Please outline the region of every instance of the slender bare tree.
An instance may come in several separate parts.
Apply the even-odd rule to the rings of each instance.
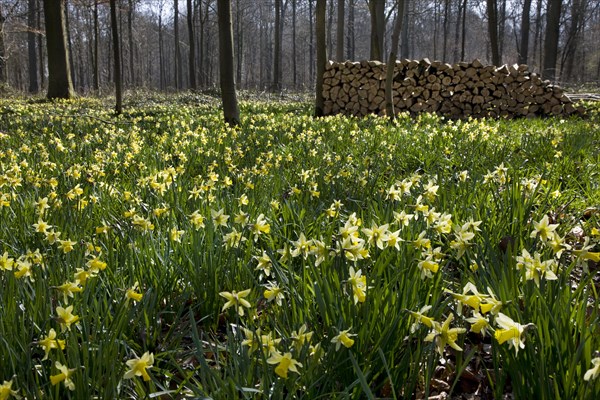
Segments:
[[[344,29],[345,15],[345,0],[338,0],[337,7],[337,19],[336,36],[337,34],[336,43],[336,61],[344,61],[344,41],[345,33]]]
[[[531,0],[524,0],[523,4],[521,20],[521,29],[520,42],[518,50],[518,64],[527,64],[528,62],[529,39],[530,29],[530,16]]]
[[[234,62],[233,27],[232,25],[231,0],[217,0],[218,25],[219,37],[219,57],[220,79],[221,94],[223,105],[224,116],[225,122],[232,126],[236,126],[240,124],[240,114],[237,99],[235,83]]]
[[[393,81],[397,56],[399,42],[399,38],[402,28],[404,8],[404,0],[396,0],[397,12],[392,35],[390,52],[387,65],[385,87],[385,105],[387,117],[392,121],[395,119],[395,115],[393,93]]]
[[[323,85],[324,75],[327,59],[326,28],[326,8],[327,4],[326,0],[316,0],[315,19],[316,49],[316,76],[315,99],[315,107],[314,116],[319,117],[324,115],[324,108]]]
[[[115,93],[116,100],[115,111],[118,115],[122,113],[122,77],[121,66],[120,41],[118,27],[117,11],[116,0],[110,0],[110,14],[112,38],[114,65],[114,71]]]
[[[29,93],[36,93],[39,91],[37,63],[36,38],[35,28],[36,24],[36,0],[28,0],[28,29],[27,34],[28,38],[28,54],[29,76]]]

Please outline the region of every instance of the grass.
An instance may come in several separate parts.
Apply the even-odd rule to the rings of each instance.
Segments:
[[[116,119],[102,101],[91,99],[41,104],[17,99],[0,101],[0,257],[0,397],[69,398],[404,398],[475,393],[485,397],[594,398],[600,396],[600,380],[589,375],[600,349],[598,296],[600,135],[597,106],[588,119],[486,120],[448,121],[433,115],[401,116],[394,126],[382,118],[311,117],[308,103],[286,101],[267,103],[250,98],[242,103],[243,126],[236,130],[223,125],[218,103],[208,97],[151,95],[133,98],[124,115]]]

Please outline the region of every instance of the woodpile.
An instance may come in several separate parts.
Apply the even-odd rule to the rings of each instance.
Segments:
[[[452,118],[479,117],[506,117],[565,116],[580,112],[561,88],[541,79],[537,74],[529,72],[527,65],[506,65],[499,67],[483,65],[479,60],[451,64],[424,59],[419,61],[413,60],[401,60],[396,62],[393,81],[393,91],[394,107],[396,113],[407,111],[411,113],[427,112],[436,113]],[[339,63],[329,61],[324,76],[323,94],[325,102],[325,115],[340,114],[360,116],[371,114],[385,115],[385,89],[386,65],[378,61],[344,62]]]

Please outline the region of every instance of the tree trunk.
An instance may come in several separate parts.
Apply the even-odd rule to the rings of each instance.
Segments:
[[[159,10],[158,23],[158,30],[159,62],[160,90],[166,90],[166,74],[164,66],[164,41],[163,36],[162,13],[162,6]]]
[[[455,26],[454,36],[453,41],[453,62],[457,62],[461,60],[459,60],[459,49],[460,31],[462,12],[462,4],[461,0],[457,0],[457,20]]]
[[[29,80],[29,93],[37,93],[39,89],[37,63],[36,34],[34,31],[36,24],[36,0],[28,0],[28,30],[27,34],[28,44],[28,58]]]
[[[518,64],[527,64],[528,62],[529,35],[530,31],[530,16],[531,0],[524,0],[522,12],[521,25],[521,32],[520,43],[518,51]]]
[[[337,19],[337,25],[336,32],[337,36],[336,43],[336,60],[340,62],[344,60],[344,41],[345,33],[344,29],[345,15],[345,0],[338,0]]]
[[[404,0],[404,5],[402,26],[401,37],[400,53],[400,57],[405,59],[409,58],[410,53],[409,48],[409,25],[410,21],[409,18],[409,14],[410,0]]]
[[[129,54],[129,75],[130,79],[129,86],[136,86],[135,75],[134,45],[133,32],[133,16],[135,4],[133,0],[129,0],[128,6],[127,19],[128,34]]]
[[[76,83],[75,74],[75,65],[73,55],[74,57],[73,49],[71,32],[70,25],[70,21],[68,5],[68,0],[64,0],[65,4],[64,9],[65,22],[67,38],[67,52],[69,60],[70,70],[71,76],[71,80],[75,88]]]
[[[40,89],[45,86],[45,77],[44,42],[44,38],[42,34],[37,34],[37,47],[39,63]],[[41,23],[43,11],[43,5],[41,4],[41,0],[37,0],[37,4],[38,10],[36,17],[37,21],[37,26],[41,31]]]
[[[309,66],[309,80],[311,83],[314,79],[315,71],[314,73],[315,67],[315,36],[314,19],[313,0],[308,0],[309,6]]]
[[[541,29],[541,25],[542,19],[541,15],[542,5],[543,0],[537,0],[536,12],[535,27],[533,49],[532,56],[532,60],[540,69],[542,64],[542,52],[540,49],[538,57],[538,49],[542,47]]]
[[[501,64],[499,47],[498,28],[498,17],[497,0],[486,0],[486,11],[488,19],[488,30],[490,42],[491,51],[492,55],[492,64],[498,66]]]
[[[450,0],[445,0],[444,3],[443,27],[443,41],[442,56],[442,60],[443,62],[447,62],[447,48],[449,24],[449,18]]]
[[[281,27],[282,23],[281,19],[282,7],[282,0],[275,0],[275,18],[274,41],[274,49],[273,72],[273,79],[272,90],[275,92],[279,92],[281,89],[281,80],[282,76],[281,65],[281,56],[282,42]]]
[[[116,5],[116,0],[110,0],[110,11],[111,25],[114,60],[114,71],[115,93],[116,101],[115,110],[116,114],[122,114],[122,80],[121,65],[120,42],[118,29],[118,25]]]
[[[197,89],[195,69],[195,38],[194,34],[193,13],[192,0],[187,0],[187,20],[188,26],[189,48],[189,83],[190,89],[195,90]]]
[[[391,45],[389,57],[387,65],[385,87],[385,107],[387,116],[392,122],[395,118],[394,101],[392,92],[393,86],[393,81],[399,38],[402,27],[404,7],[404,0],[396,0],[397,8],[398,9],[392,35]]]
[[[293,79],[293,83],[294,89],[297,88],[297,29],[297,0],[292,0],[292,61]]]
[[[468,0],[464,0],[463,5],[462,24],[461,45],[461,52],[460,59],[461,61],[465,60],[465,56],[466,34],[466,18],[467,14]]]
[[[561,11],[562,5],[562,0],[549,0],[548,4],[546,24],[546,31],[544,43],[544,53],[543,70],[542,74],[543,78],[552,81],[554,81],[556,77],[556,67],[558,55],[558,47]]]
[[[99,94],[100,89],[99,68],[99,35],[98,12],[98,0],[94,0],[93,21],[94,36],[93,65],[93,88],[96,94]]]
[[[243,61],[243,31],[242,27],[244,18],[240,4],[241,0],[236,0],[236,7],[235,30],[234,40],[237,46],[235,53],[237,59],[236,62],[236,80],[238,87],[241,86],[242,81]]]
[[[4,26],[6,19],[6,17],[2,8],[3,7],[0,3],[0,84],[7,84],[6,59],[6,52],[4,40]]]
[[[324,75],[327,59],[326,36],[326,0],[316,0],[315,21],[316,47],[316,71],[315,104],[315,109],[314,113],[315,117],[320,117],[324,115],[324,108],[323,85]]]
[[[236,126],[240,124],[240,117],[236,93],[234,70],[234,60],[233,31],[231,13],[231,0],[217,0],[218,25],[219,37],[219,56],[220,78],[221,93],[225,122],[232,126]]]
[[[351,60],[355,60],[355,0],[349,0],[348,9],[348,17],[347,50],[347,57]]]
[[[587,3],[583,0],[573,0],[571,10],[571,20],[567,36],[567,41],[565,45],[563,60],[564,69],[562,75],[562,79],[568,82],[572,82],[575,60],[580,41],[580,34],[584,19],[583,17],[586,13]]]
[[[183,72],[182,67],[181,53],[179,33],[179,7],[178,0],[174,0],[174,31],[175,53],[175,86],[177,90],[182,89],[182,76]]]
[[[369,9],[371,17],[371,39],[370,60],[376,60],[383,61],[383,60],[385,25],[385,0],[369,0]]]
[[[60,98],[66,99],[74,97],[74,93],[73,84],[71,78],[71,71],[67,43],[65,19],[65,0],[44,0],[44,10],[46,31],[48,67],[48,91],[47,96],[49,99]]]

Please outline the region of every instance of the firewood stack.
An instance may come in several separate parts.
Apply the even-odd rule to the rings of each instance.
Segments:
[[[537,74],[529,72],[527,65],[484,66],[478,59],[470,63],[463,62],[452,65],[436,61],[431,63],[427,58],[420,61],[412,60],[397,61],[393,81],[394,108],[396,113],[407,111],[411,113],[428,112],[437,113],[451,118],[480,117],[506,117],[565,116],[580,112],[561,88],[541,79]],[[329,61],[324,76],[323,92],[326,115],[339,114],[362,116],[370,114],[385,115],[385,91],[386,65],[378,61],[344,62],[333,62]]]

